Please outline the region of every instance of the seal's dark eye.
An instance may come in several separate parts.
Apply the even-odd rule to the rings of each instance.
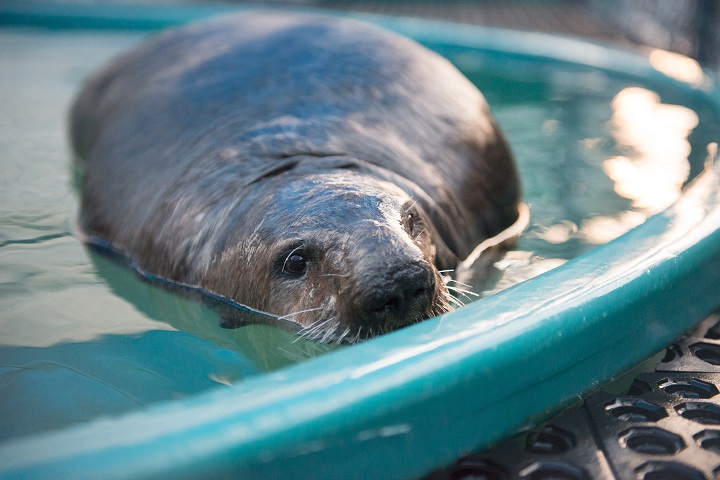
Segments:
[[[304,274],[307,268],[307,260],[303,253],[297,250],[295,250],[288,255],[284,262],[283,267],[283,272],[290,275],[295,276],[300,276]]]

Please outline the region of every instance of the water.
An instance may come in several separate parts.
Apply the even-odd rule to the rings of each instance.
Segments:
[[[78,204],[75,171],[66,135],[68,107],[85,76],[115,54],[143,39],[143,34],[2,29],[0,33],[0,196],[0,441],[118,414],[158,401],[179,398],[226,385],[327,351],[330,347],[299,341],[289,333],[257,325],[229,331],[218,327],[218,316],[206,307],[143,282],[133,272],[86,248],[77,238],[74,225]],[[549,71],[521,64],[493,62],[477,55],[454,59],[483,90],[511,144],[521,169],[525,198],[531,208],[532,222],[516,248],[496,265],[490,290],[503,288],[555,266],[617,236],[673,200],[687,176],[696,173],[709,139],[720,137],[717,119],[697,105],[675,107],[665,104],[644,86],[596,72],[556,69]]]

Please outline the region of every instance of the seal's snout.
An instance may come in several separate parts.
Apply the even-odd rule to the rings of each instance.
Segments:
[[[368,326],[382,326],[388,329],[395,329],[418,321],[428,316],[427,312],[431,311],[433,306],[435,286],[435,276],[430,266],[422,264],[413,264],[397,272],[389,278],[378,276],[378,283],[362,292],[358,299],[358,312],[362,322]]]
[[[402,316],[407,310],[411,310],[414,306],[422,305],[428,302],[434,283],[429,269],[415,269],[414,271],[408,272],[403,272],[395,276],[395,281],[384,290],[379,295],[369,298],[366,304],[366,310],[381,314],[388,313]]]

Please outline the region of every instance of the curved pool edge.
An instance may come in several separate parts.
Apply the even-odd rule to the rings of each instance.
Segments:
[[[73,477],[132,478],[214,476],[346,478],[396,478],[417,476],[455,460],[460,453],[489,444],[534,420],[544,417],[589,392],[661,349],[704,317],[720,302],[707,285],[717,286],[720,279],[720,168],[717,164],[703,173],[673,206],[622,237],[543,275],[446,316],[243,383],[239,386],[160,405],[115,419],[99,420],[80,427],[0,444],[0,477]],[[432,45],[433,37],[452,47],[457,27],[433,22],[387,19],[385,27],[418,31],[419,40]],[[655,75],[659,81],[675,84],[637,57],[621,57],[631,75]],[[487,29],[464,27],[457,48],[482,48]],[[706,97],[717,111],[720,107],[717,91],[698,91],[676,84]],[[525,53],[538,56],[539,43],[533,41]],[[520,47],[517,36],[509,44]],[[493,30],[493,42],[501,42]]]

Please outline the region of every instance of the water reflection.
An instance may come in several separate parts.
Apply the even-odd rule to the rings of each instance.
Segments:
[[[657,94],[643,88],[633,87],[622,90],[612,101],[613,114],[611,131],[620,148],[627,151],[627,155],[614,156],[603,163],[603,171],[615,182],[615,193],[630,200],[634,209],[646,216],[657,213],[672,204],[680,195],[683,184],[687,181],[690,171],[689,155],[691,148],[688,138],[691,132],[698,124],[698,115],[685,106],[663,104]],[[627,229],[636,226],[641,217],[637,215],[626,215],[613,219]],[[591,230],[587,236],[592,238],[594,234]]]
[[[596,245],[601,245],[615,239],[635,227],[643,223],[648,218],[645,214],[635,211],[626,211],[613,216],[597,216],[589,218],[583,221],[580,229],[582,240],[589,244]]]
[[[220,326],[222,311],[207,306],[201,297],[163,288],[153,283],[139,280],[138,275],[123,263],[112,257],[90,250],[90,258],[100,278],[104,280],[115,295],[125,300],[144,316],[169,325],[181,331],[211,342],[221,348],[241,354],[251,363],[258,372],[264,372],[272,370],[325,353],[338,347],[330,345],[319,344],[302,339],[290,332],[264,325],[250,325],[236,329],[225,329]]]
[[[657,93],[640,87],[627,87],[616,94],[610,104],[612,111],[609,131],[616,144],[616,149],[622,155],[613,155],[602,162],[602,170],[613,183],[613,190],[620,197],[631,201],[630,209],[609,215],[596,214],[580,220],[579,224],[570,220],[562,220],[552,225],[539,227],[531,233],[531,237],[540,239],[550,244],[563,244],[576,239],[591,245],[605,244],[642,223],[650,216],[668,207],[680,196],[682,187],[689,177],[691,147],[688,138],[699,122],[698,116],[692,109],[679,105],[664,104]],[[601,140],[593,137],[578,142],[587,148],[595,148]]]
[[[41,347],[0,346],[0,385],[5,394],[0,397],[0,442],[15,437],[31,435],[41,431],[60,429],[101,417],[114,416],[155,402],[186,397],[260,373],[252,362],[244,355],[218,347],[213,343],[183,332],[157,330],[131,335],[105,335],[91,342],[80,342]]]
[[[653,49],[648,56],[650,62],[653,67],[659,71],[670,77],[690,84],[696,87],[701,86],[705,81],[705,77],[699,62],[680,54],[658,49]]]

